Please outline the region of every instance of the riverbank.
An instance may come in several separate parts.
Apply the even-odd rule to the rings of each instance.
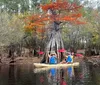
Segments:
[[[87,62],[91,63],[95,66],[100,66],[100,56],[92,56],[90,57],[86,57]]]
[[[1,60],[2,63],[0,63],[4,65],[5,64],[28,64],[39,63],[42,59],[42,57],[38,58],[39,57],[18,57],[13,60],[13,63],[9,63],[12,62],[11,58],[9,58],[3,57]],[[94,56],[90,57],[85,57],[86,60],[94,65],[97,65],[95,64],[100,65],[100,57],[98,56]],[[84,56],[83,58],[75,57],[74,56],[74,60],[73,58],[74,62],[79,62],[79,63],[83,61],[84,60]]]
[[[41,62],[42,58],[43,57],[37,58],[39,57],[18,57],[13,60],[10,59],[12,58],[8,58],[4,57],[1,59],[1,64],[4,64],[2,65],[7,64],[30,64],[37,63]],[[74,62],[81,62],[83,59],[84,58],[80,58],[76,57],[74,58]]]
[[[4,57],[1,59],[1,64],[4,64],[2,65],[7,64],[29,64],[36,63],[40,62],[42,58],[40,57],[41,58],[35,57],[18,57],[13,60],[10,59],[12,58],[8,58]]]
[[[8,63],[13,64],[28,64],[37,63],[41,62],[42,58],[43,57],[37,58],[39,57],[18,57],[13,60],[10,59],[12,58],[9,58],[3,57],[1,60],[2,63],[0,64],[10,64]],[[82,58],[80,58],[76,57],[74,58],[74,62],[80,62],[84,59]],[[10,63],[11,62],[13,63]]]

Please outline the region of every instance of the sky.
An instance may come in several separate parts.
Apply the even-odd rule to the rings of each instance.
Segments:
[[[95,8],[94,9],[98,7],[96,6],[100,6],[100,0],[79,0],[83,3],[86,1],[90,2],[86,5],[85,4],[86,8],[88,6]]]

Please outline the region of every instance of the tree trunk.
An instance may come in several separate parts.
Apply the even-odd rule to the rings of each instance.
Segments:
[[[60,62],[61,58],[61,56],[58,56],[62,54],[59,54],[58,50],[64,48],[63,41],[62,42],[61,32],[59,28],[59,26],[60,24],[54,22],[52,26],[52,28],[50,32],[50,35],[49,36],[47,45],[46,50],[46,55],[50,54],[53,50],[57,55],[58,59],[58,62]],[[48,63],[48,57],[46,57],[46,63]]]
[[[48,42],[46,48],[46,55],[45,53],[46,59],[46,63],[48,63],[48,54],[49,54],[53,51],[56,53],[58,58],[57,59],[58,62],[60,62],[61,58],[62,57],[58,55],[62,55],[57,51],[60,49],[64,48],[64,47],[61,35],[61,33],[60,24],[62,23],[56,20],[56,16],[55,15],[56,15],[56,11],[51,9],[50,9],[47,11],[51,14],[49,15],[55,16],[53,19],[54,21],[52,23],[50,28],[51,28],[49,31],[48,37],[49,35],[48,40]]]

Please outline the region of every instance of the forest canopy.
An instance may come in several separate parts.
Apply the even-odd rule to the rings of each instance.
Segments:
[[[25,19],[27,18],[25,17],[31,16],[30,19],[34,18],[38,18],[40,17],[36,14],[42,14],[46,11],[48,7],[52,7],[53,5],[54,4],[50,4],[51,2],[52,1],[56,2],[57,1],[67,1],[67,0],[0,0],[0,39],[0,46],[10,46],[12,42],[14,45],[19,44],[24,47],[29,48],[33,48],[37,49],[40,47],[43,49],[47,41],[46,42],[46,38],[47,36],[45,31],[47,27],[50,22],[47,22],[48,21],[47,14],[46,16],[41,18],[40,22],[39,21],[33,24],[32,22],[31,25],[27,26],[26,25],[26,21],[30,21]],[[65,23],[61,24],[62,30],[62,36],[64,43],[65,48],[67,49],[72,47],[73,48],[76,50],[78,49],[82,49],[86,48],[99,50],[100,46],[100,32],[99,34],[100,29],[99,24],[100,26],[100,20],[99,22],[100,14],[100,1],[98,0],[97,0],[98,4],[96,4],[96,1],[92,1],[90,2],[87,0],[68,0],[71,3],[75,3],[82,6],[82,7],[77,14],[77,15],[64,16],[63,18],[59,17],[60,18],[55,18],[56,20],[60,20],[59,19],[63,21],[67,19],[72,20],[76,18],[69,19],[70,16],[75,16],[79,17],[82,13],[81,21],[83,22],[78,21],[73,24],[74,23]],[[34,31],[31,31],[31,26],[37,26],[38,23],[38,29],[34,28]],[[55,5],[54,9],[58,9],[56,3]],[[29,28],[29,30],[25,29],[25,25],[27,29],[28,26]],[[46,22],[44,22],[40,23],[42,20]],[[59,13],[62,11],[56,11]],[[48,4],[50,5],[45,5],[43,4]],[[63,7],[64,9],[64,5],[60,7]],[[86,22],[86,24],[82,23],[85,22]],[[63,13],[64,14],[65,14],[64,10]],[[30,15],[34,15],[33,17]],[[55,16],[51,16],[51,18],[53,17]],[[53,20],[51,19],[50,19],[51,21]],[[41,9],[40,7],[41,5]],[[47,25],[45,25],[46,23]]]

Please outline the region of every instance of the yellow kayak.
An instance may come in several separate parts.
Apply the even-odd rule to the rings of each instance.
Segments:
[[[78,66],[79,64],[79,62],[75,62],[71,63],[67,64],[69,63],[60,64],[62,63],[56,64],[51,64],[39,63],[33,63],[34,67],[38,68],[42,68],[46,67],[50,68],[55,67],[67,67],[74,66]]]

